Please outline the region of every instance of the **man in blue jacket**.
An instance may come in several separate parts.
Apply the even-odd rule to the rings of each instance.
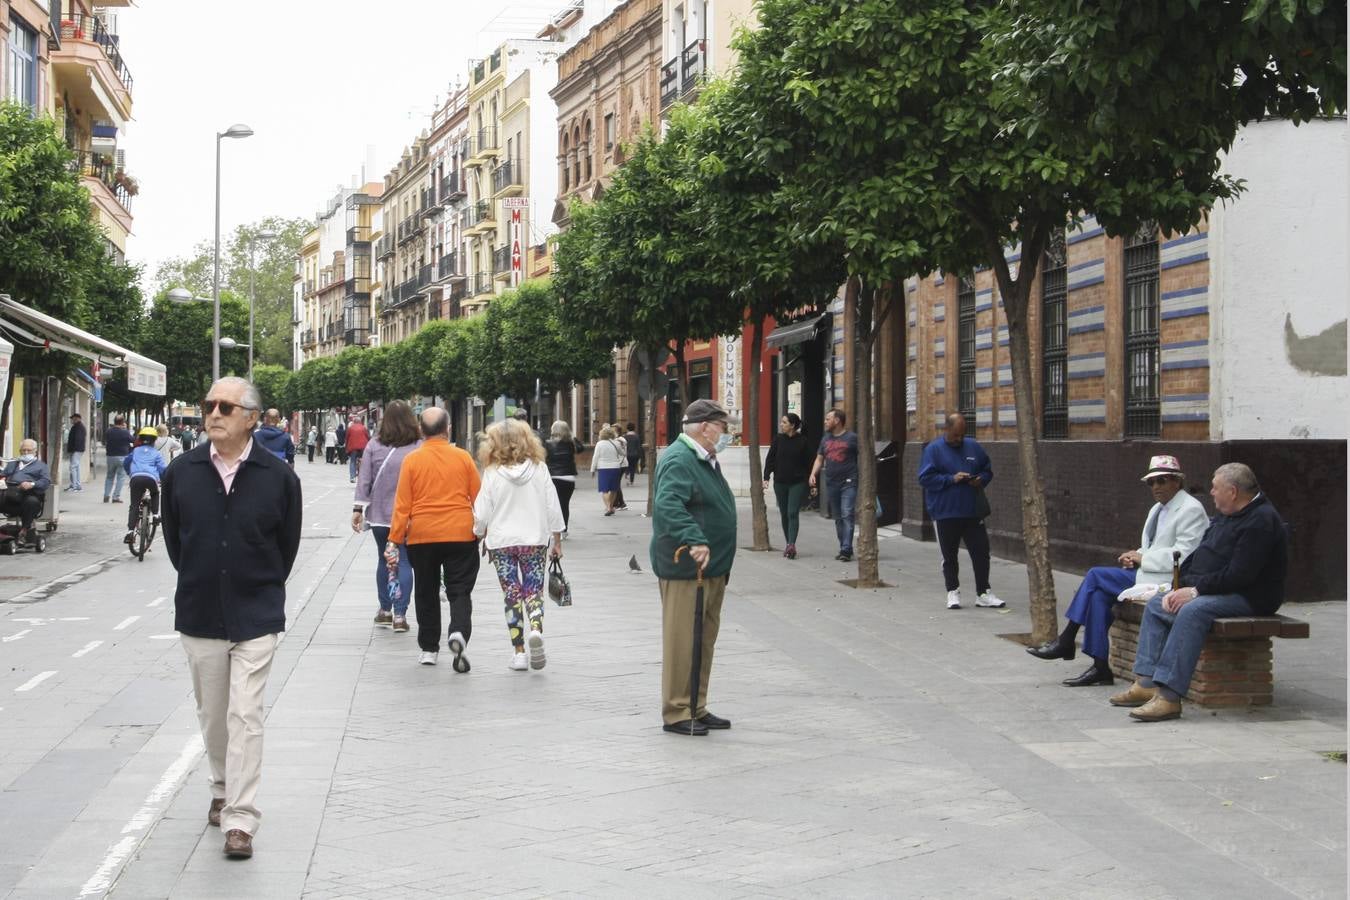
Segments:
[[[25,438],[20,445],[20,456],[6,466],[3,472],[4,488],[3,497],[0,501],[0,513],[7,515],[19,515],[21,519],[21,529],[17,537],[18,542],[26,542],[31,532],[33,523],[42,508],[46,492],[51,485],[50,468],[37,455],[37,442],[31,438]]]
[[[964,540],[974,570],[977,594],[976,605],[982,607],[1002,607],[1006,604],[992,592],[989,582],[990,554],[988,537],[979,505],[983,498],[979,495],[993,479],[990,458],[977,441],[965,437],[966,421],[961,414],[955,413],[947,417],[945,433],[924,446],[917,479],[924,489],[926,508],[934,522],[943,561],[942,568],[947,594],[947,609],[961,609],[958,553],[960,545]]]
[[[267,410],[263,418],[265,423],[254,432],[254,437],[263,447],[293,468],[295,453],[295,445],[290,435],[281,428],[282,417],[278,409],[272,408]]]
[[[124,541],[130,545],[134,539],[134,532],[139,514],[139,506],[143,495],[148,493],[153,514],[158,518],[160,495],[160,483],[167,466],[160,452],[154,447],[159,436],[158,431],[154,426],[144,426],[137,433],[137,445],[130,454],[123,458],[123,468],[129,477],[129,500],[127,532]]]
[[[1197,548],[1181,565],[1181,586],[1148,601],[1140,627],[1134,670],[1137,679],[1128,690],[1109,698],[1113,706],[1136,707],[1129,715],[1138,721],[1153,722],[1179,718],[1182,710],[1181,697],[1186,694],[1210,627],[1216,618],[1273,615],[1282,604],[1288,565],[1287,530],[1278,513],[1260,488],[1253,470],[1241,463],[1228,463],[1215,470],[1210,493],[1218,511]]]
[[[208,821],[226,832],[224,852],[230,858],[249,858],[260,815],[256,802],[262,764],[264,691],[280,633],[285,629],[285,585],[298,553],[303,522],[300,480],[286,464],[253,440],[261,399],[255,387],[242,378],[226,377],[213,384],[203,404],[203,440],[168,467],[163,480],[164,543],[178,575],[175,597],[175,622],[188,660],[212,781]]]

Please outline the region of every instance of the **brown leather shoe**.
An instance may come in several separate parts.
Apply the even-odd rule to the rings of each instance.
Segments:
[[[1145,688],[1136,680],[1130,688],[1123,692],[1114,695],[1109,698],[1111,705],[1119,707],[1138,707],[1142,706],[1155,697],[1157,693],[1156,687]]]
[[[253,855],[252,838],[248,833],[238,829],[231,829],[226,834],[224,853],[228,858],[237,859],[248,859]]]
[[[1182,706],[1180,702],[1169,701],[1160,695],[1154,697],[1141,707],[1131,712],[1130,717],[1138,721],[1149,722],[1155,722],[1176,719],[1181,716]]]
[[[212,799],[208,814],[208,821],[210,825],[219,827],[221,823],[221,812],[225,804],[224,799]]]

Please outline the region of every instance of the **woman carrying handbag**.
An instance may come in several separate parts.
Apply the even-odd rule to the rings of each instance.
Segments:
[[[495,568],[504,594],[506,618],[513,654],[508,667],[514,671],[544,668],[546,661],[543,637],[543,594],[546,582],[546,556],[561,559],[561,535],[564,525],[556,489],[545,462],[544,447],[526,423],[509,419],[489,426],[477,453],[483,469],[481,487],[473,505],[474,533],[482,539],[482,548]],[[529,623],[527,659],[524,623],[527,618]]]

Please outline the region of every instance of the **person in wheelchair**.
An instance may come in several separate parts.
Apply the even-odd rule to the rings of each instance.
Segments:
[[[149,493],[151,510],[157,521],[159,510],[159,492],[160,480],[167,466],[160,452],[154,447],[159,437],[158,430],[152,426],[144,426],[137,433],[137,445],[129,455],[125,457],[122,464],[130,478],[129,483],[130,490],[127,531],[124,541],[129,544],[133,543],[141,499],[144,494]]]
[[[31,438],[26,438],[20,443],[20,456],[8,464],[3,471],[4,487],[3,496],[0,500],[0,514],[20,517],[21,527],[16,540],[23,544],[30,540],[33,522],[41,514],[45,500],[45,494],[51,485],[50,469],[46,463],[37,457],[37,442]]]

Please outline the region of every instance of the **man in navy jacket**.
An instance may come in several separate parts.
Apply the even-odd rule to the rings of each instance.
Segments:
[[[3,471],[4,491],[0,504],[0,513],[7,515],[19,515],[21,519],[21,528],[17,539],[23,543],[29,538],[33,523],[42,509],[46,491],[52,484],[49,466],[37,456],[37,442],[31,438],[25,438],[20,445],[20,456],[8,464]]]
[[[1138,721],[1152,722],[1178,718],[1208,632],[1215,618],[1271,615],[1282,605],[1288,565],[1288,540],[1286,527],[1273,505],[1261,491],[1254,472],[1242,463],[1227,463],[1215,471],[1210,492],[1218,511],[1196,550],[1181,564],[1181,586],[1149,600],[1141,623],[1134,668],[1136,680],[1128,690],[1109,698],[1114,706],[1137,707],[1129,715]]]
[[[166,547],[178,574],[174,618],[189,662],[201,728],[212,775],[212,800],[207,819],[226,831],[225,854],[233,858],[249,858],[260,815],[255,800],[261,769],[264,688],[280,633],[285,629],[285,583],[297,556],[301,534],[302,504],[300,482],[290,467],[252,438],[261,402],[257,389],[244,379],[227,377],[213,384],[203,404],[205,440],[177,459],[164,474],[162,514]]]
[[[989,542],[980,507],[981,493],[993,479],[990,458],[977,441],[965,437],[966,421],[961,414],[955,413],[947,417],[945,433],[924,447],[917,478],[924,489],[927,510],[934,521],[943,560],[942,568],[947,594],[947,609],[961,608],[958,554],[960,544],[964,541],[974,569],[977,595],[976,605],[983,607],[1003,607],[1005,603],[992,592],[989,582],[990,555]]]

